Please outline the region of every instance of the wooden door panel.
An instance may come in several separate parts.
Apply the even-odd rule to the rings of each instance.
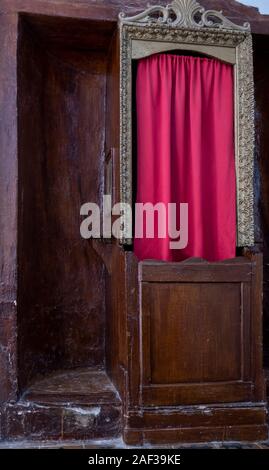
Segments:
[[[193,284],[185,283],[177,285],[168,283],[160,284],[143,285],[144,312],[149,316],[145,333],[146,341],[150,343],[150,378],[152,384],[167,384],[191,382],[221,381],[241,380],[241,329],[242,325],[241,312],[241,287],[240,283],[232,284]]]
[[[190,273],[185,279],[180,272],[180,281],[176,282],[175,267],[171,266],[171,273],[167,264],[163,269],[168,269],[165,282],[160,281],[150,270],[148,264],[143,272],[145,279],[155,279],[151,282],[145,281],[141,282],[142,300],[141,304],[142,374],[143,404],[160,405],[173,405],[189,403],[206,403],[250,400],[252,395],[251,381],[250,344],[251,268],[247,274],[245,263],[242,270],[242,278],[240,282],[240,266],[235,266],[236,273],[229,265],[230,281],[222,281],[223,273],[217,276],[217,282],[210,274],[210,265],[206,265],[207,282],[197,282],[197,273],[206,267],[201,264],[195,267],[195,281],[191,282]],[[217,266],[212,266],[213,271]]]

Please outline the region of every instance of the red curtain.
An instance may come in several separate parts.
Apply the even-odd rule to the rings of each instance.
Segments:
[[[155,234],[154,238],[139,238],[135,237],[134,250],[139,260],[148,259],[156,259],[168,261],[181,261],[190,257],[200,257],[212,262],[235,257],[236,246],[236,194],[234,130],[233,77],[233,67],[215,59],[181,56],[170,54],[158,54],[138,61],[137,81],[137,203],[144,203],[188,203],[188,246],[184,249],[170,250],[170,237],[160,238]],[[180,211],[177,205],[177,227],[180,227]],[[142,223],[141,217],[136,223]]]

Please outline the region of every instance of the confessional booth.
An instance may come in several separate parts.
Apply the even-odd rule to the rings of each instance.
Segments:
[[[2,233],[6,248],[3,274],[10,289],[6,290],[2,333],[10,349],[3,360],[9,363],[1,385],[2,435],[3,439],[89,439],[122,437],[126,444],[134,445],[208,441],[261,440],[267,437],[265,394],[262,358],[262,256],[254,247],[254,101],[252,35],[249,24],[235,24],[219,12],[205,9],[194,0],[175,0],[168,6],[152,6],[133,16],[121,12],[117,25],[113,22],[55,16],[23,14],[9,18],[5,74],[17,78],[5,83],[7,108],[6,125],[17,129],[12,142],[8,139],[9,129],[5,131],[6,147],[4,168],[8,194],[17,194],[6,209],[7,231]],[[137,225],[141,222],[134,208],[149,203],[176,204],[177,236],[137,235]],[[121,217],[117,236],[82,239],[79,227],[89,214],[80,213],[82,205],[89,202],[103,206],[103,195],[109,195],[115,209],[111,221]],[[183,212],[178,204],[188,204],[187,236],[181,220]],[[153,226],[161,214],[155,210]]]

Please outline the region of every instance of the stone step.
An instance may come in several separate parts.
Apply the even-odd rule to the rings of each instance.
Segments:
[[[121,435],[121,401],[115,388],[104,371],[98,371],[91,369],[77,369],[73,371],[64,371],[58,372],[35,383],[26,391],[18,402],[8,404],[2,412],[2,424],[3,432],[2,439],[8,436],[9,439],[49,440],[59,439],[63,440],[74,439],[83,440],[107,438],[112,439]]]

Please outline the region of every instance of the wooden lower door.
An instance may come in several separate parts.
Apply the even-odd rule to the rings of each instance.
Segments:
[[[253,395],[251,348],[252,264],[247,258],[238,258],[232,261],[216,264],[190,261],[185,263],[170,264],[149,262],[141,263],[140,270],[141,307],[140,312],[142,372],[142,398],[143,406],[176,406],[181,405],[238,402],[252,401]]]

